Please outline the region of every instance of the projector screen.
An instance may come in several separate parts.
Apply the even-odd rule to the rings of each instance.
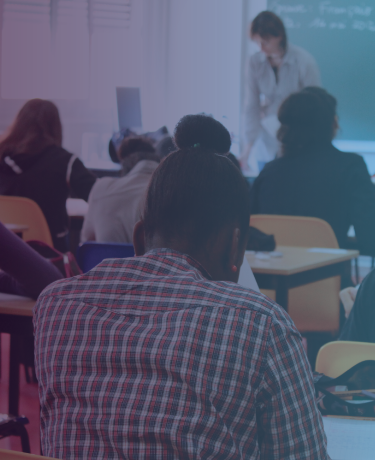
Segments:
[[[335,142],[338,148],[363,154],[369,166],[370,172],[374,173],[375,165],[370,164],[372,159],[365,153],[375,153],[375,0],[335,0],[329,1],[307,0],[270,0],[267,5],[269,9],[281,17],[286,27],[290,42],[307,50],[314,56],[320,69],[322,81],[322,86],[337,98],[340,129]]]

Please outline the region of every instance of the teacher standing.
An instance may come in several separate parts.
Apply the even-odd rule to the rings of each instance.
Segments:
[[[249,158],[253,156],[251,164],[256,165],[256,159],[261,163],[274,159],[279,149],[276,133],[278,127],[277,112],[282,102],[291,94],[299,91],[308,86],[320,86],[320,76],[318,67],[315,60],[308,52],[301,48],[288,43],[285,27],[281,19],[271,11],[263,11],[252,21],[250,29],[250,39],[256,42],[261,50],[250,57],[246,82],[245,123],[245,144],[241,158],[241,164],[244,171],[249,170]]]

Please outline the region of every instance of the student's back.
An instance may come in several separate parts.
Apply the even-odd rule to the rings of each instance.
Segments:
[[[313,99],[323,95],[323,103],[329,95],[323,90],[315,88],[305,90],[292,96],[285,101],[280,110],[281,120],[285,120],[278,135],[284,143],[284,156],[267,164],[255,181],[252,190],[252,202],[251,213],[256,214],[272,214],[317,217],[326,221],[332,226],[341,247],[347,246],[347,233],[350,226],[354,226],[359,247],[364,253],[375,254],[375,187],[372,183],[366,166],[362,157],[356,154],[338,151],[331,143],[334,129],[331,125],[331,138],[321,139],[314,146],[314,141],[322,128],[314,125],[314,116],[321,118],[319,102]],[[335,110],[331,110],[331,124],[335,119]],[[322,121],[329,124],[329,117]],[[297,119],[299,114],[303,120]]]
[[[117,242],[132,243],[133,227],[140,218],[142,206],[144,201],[147,188],[152,174],[157,167],[160,159],[155,153],[155,149],[147,139],[139,138],[124,139],[119,150],[119,156],[122,166],[124,175],[120,178],[113,178],[107,177],[99,179],[94,186],[90,194],[88,211],[85,218],[81,234],[81,242],[92,240],[100,242]]]
[[[0,194],[11,196],[20,196],[32,199],[39,205],[47,220],[55,248],[63,252],[67,251],[68,216],[66,210],[66,200],[70,193],[77,198],[87,199],[96,178],[86,169],[81,161],[62,147],[62,129],[58,109],[52,102],[38,99],[34,99],[27,102],[21,109],[7,136],[0,144]]]
[[[43,453],[48,456],[73,460],[90,458],[173,459],[269,459],[273,458],[323,460],[328,458],[322,420],[316,405],[311,373],[299,333],[285,311],[263,295],[238,285],[238,271],[244,258],[249,222],[248,186],[240,171],[225,156],[230,146],[230,136],[223,126],[206,117],[192,116],[179,127],[213,128],[224,136],[223,147],[213,142],[207,149],[205,135],[199,135],[181,149],[168,155],[154,172],[148,189],[143,216],[134,229],[135,258],[106,260],[86,274],[52,286],[42,294],[35,308],[36,367],[41,405]]]
[[[347,234],[350,226],[354,225],[358,240],[363,250],[368,253],[375,253],[375,188],[372,183],[365,164],[363,158],[356,154],[338,151],[332,145],[315,153],[290,157],[279,158],[267,164],[256,180],[252,189],[252,214],[274,214],[315,217],[323,219],[331,225],[341,248],[347,244]]]

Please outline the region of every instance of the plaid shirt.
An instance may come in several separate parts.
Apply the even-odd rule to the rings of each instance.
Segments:
[[[156,249],[141,257],[106,260],[86,274],[54,283],[41,294],[34,310],[36,371],[38,376],[41,411],[42,448],[44,455],[64,459],[299,459],[328,459],[323,424],[315,403],[311,371],[302,346],[301,338],[292,321],[283,310],[264,295],[245,289],[234,283],[212,281],[209,275],[193,258],[168,249]]]

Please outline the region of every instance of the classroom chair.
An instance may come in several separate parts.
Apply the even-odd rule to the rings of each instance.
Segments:
[[[335,333],[339,330],[340,310],[339,298],[340,284],[340,276],[328,279],[289,290],[288,312],[301,333],[314,332],[326,332]],[[339,248],[336,237],[330,225],[322,219],[308,217],[273,215],[251,215],[250,225],[268,234],[273,234],[278,246]],[[270,290],[260,290],[267,296],[275,300],[275,292]]]
[[[28,434],[25,425],[29,423],[29,421],[26,417],[22,416],[12,416],[4,414],[0,414],[0,439],[11,436],[19,436],[21,440],[22,451],[26,453],[30,453],[30,446]],[[3,457],[0,452],[0,459],[3,460]]]
[[[53,246],[52,238],[45,216],[37,203],[30,199],[22,197],[8,196],[0,195],[0,221],[5,224],[7,223],[28,225],[29,229],[24,232],[24,240],[39,240],[51,246]]]
[[[132,244],[124,243],[103,243],[90,241],[82,244],[78,247],[77,254],[77,262],[84,274],[96,266],[105,259],[112,258],[125,258],[134,256],[134,248]]]
[[[367,360],[375,360],[375,343],[371,343],[347,341],[337,341],[333,342],[330,342],[321,347],[317,356],[315,368],[316,372],[322,373],[330,377],[335,378],[339,376],[360,362]]]
[[[10,450],[0,449],[0,459],[3,460],[55,460],[50,457],[48,457],[26,453],[15,451]]]

